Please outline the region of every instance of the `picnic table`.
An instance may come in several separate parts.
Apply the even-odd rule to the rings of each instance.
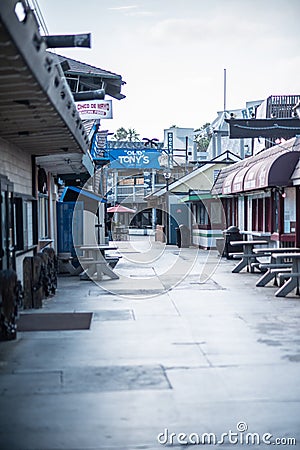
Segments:
[[[284,248],[263,247],[252,250],[258,256],[262,255],[271,257],[269,262],[260,264],[259,267],[261,270],[265,270],[265,272],[261,278],[256,282],[256,287],[261,287],[265,286],[272,280],[274,280],[274,285],[277,285],[277,276],[281,273],[286,272],[286,273],[290,272],[290,268],[292,267],[292,263],[281,260],[281,262],[276,261],[275,254],[282,254],[287,252],[300,252],[300,248],[296,247]]]
[[[240,255],[241,259],[237,265],[236,265],[232,271],[232,273],[239,273],[243,268],[247,267],[247,272],[254,272],[254,268],[251,264],[255,263],[259,264],[257,257],[253,251],[256,246],[260,245],[267,245],[269,241],[263,240],[250,240],[246,241],[242,240],[243,241],[231,241],[229,245],[236,246],[243,246],[243,253]]]
[[[279,273],[279,279],[286,279],[285,283],[275,292],[275,297],[284,297],[293,290],[296,289],[296,294],[299,295],[300,268],[300,252],[289,252],[285,253],[272,253],[272,257],[281,264],[282,261],[287,259],[291,261],[291,265],[292,265],[290,273]]]
[[[115,273],[113,269],[110,265],[107,257],[106,252],[110,250],[117,250],[118,247],[107,245],[102,245],[88,245],[78,246],[78,249],[84,252],[84,257],[79,257],[80,265],[84,268],[84,272],[80,275],[80,279],[83,280],[95,279],[99,281],[103,279],[103,275],[107,276],[111,279],[119,279],[119,276]]]

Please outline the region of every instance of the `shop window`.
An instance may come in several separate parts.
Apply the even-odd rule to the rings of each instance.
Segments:
[[[284,233],[291,233],[295,232],[295,227],[294,225],[296,221],[296,196],[295,189],[293,188],[286,188],[283,194],[284,202]]]
[[[257,231],[263,231],[264,227],[264,201],[261,197],[260,199],[257,199],[257,221],[256,219],[257,225]]]
[[[271,231],[271,222],[270,218],[271,204],[271,198],[269,197],[267,198],[265,198],[265,226],[264,231]]]
[[[225,199],[225,204],[224,206],[226,214],[226,223],[227,227],[232,225],[236,225],[237,217],[237,206],[236,199],[232,198],[233,199]]]
[[[279,232],[279,194],[277,191],[274,193],[273,202],[273,232]]]
[[[44,169],[40,168],[38,172],[38,239],[45,239],[49,238],[49,207],[48,186],[47,175]]]
[[[203,202],[201,202],[198,204],[196,217],[198,225],[208,225],[208,223],[209,223],[207,210]]]
[[[28,248],[33,245],[33,223],[32,206],[32,202],[25,200],[21,198],[15,198],[14,203],[14,221],[15,225],[14,234],[15,234],[14,239],[16,247],[16,250],[23,250]]]
[[[222,210],[219,202],[211,202],[211,207],[210,220],[212,225],[221,224],[222,220]]]
[[[39,239],[44,239],[49,238],[49,209],[48,211],[49,203],[48,197],[47,195],[39,194],[38,197],[38,208],[39,226],[38,231],[39,229]]]

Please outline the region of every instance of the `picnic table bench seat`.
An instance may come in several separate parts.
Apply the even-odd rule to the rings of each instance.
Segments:
[[[108,263],[110,266],[110,267],[114,268],[122,257],[122,256],[115,255],[113,256],[106,256],[105,258]]]
[[[119,279],[119,277],[112,269],[109,265],[109,264],[106,260],[102,259],[103,260],[94,260],[84,261],[82,265],[83,267],[86,271],[82,274],[80,275],[80,279],[82,280],[86,280],[91,279],[92,274],[96,271],[97,275],[97,280],[101,280],[103,279],[103,275],[107,275],[110,279]]]
[[[81,266],[75,267],[72,263],[74,259],[74,257],[70,254],[72,253],[59,253],[57,257],[58,261],[58,273],[61,274],[65,274],[74,276],[79,274],[82,270]]]

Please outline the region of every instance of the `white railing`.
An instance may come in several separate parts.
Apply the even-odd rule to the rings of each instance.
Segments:
[[[145,195],[145,191],[144,186],[118,186],[117,191],[117,196],[120,197],[133,197],[137,196],[140,197],[144,197]]]

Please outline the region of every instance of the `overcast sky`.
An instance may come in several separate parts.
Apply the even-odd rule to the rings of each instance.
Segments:
[[[224,97],[224,68],[227,75],[227,110],[244,108],[246,101],[264,99],[270,95],[287,94],[300,94],[300,35],[299,26],[300,0],[100,0],[37,0],[50,34],[92,33],[92,49],[56,49],[59,53],[106,70],[120,74],[126,83],[122,91],[127,97],[122,101],[113,100],[114,119],[102,121],[102,128],[114,131],[121,126],[135,128],[141,137],[163,139],[163,129],[173,125],[196,128],[207,122],[212,122],[219,111],[223,109]]]

